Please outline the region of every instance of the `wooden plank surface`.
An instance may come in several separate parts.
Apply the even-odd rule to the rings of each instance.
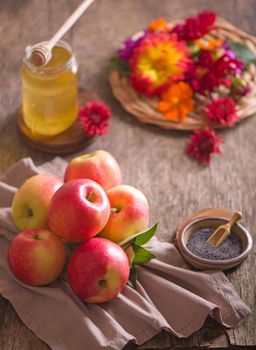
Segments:
[[[232,210],[240,209],[244,214],[246,226],[253,232],[255,225],[256,192],[255,179],[256,159],[255,155],[256,143],[255,133],[256,118],[252,118],[244,122],[235,129],[223,132],[225,143],[222,148],[223,155],[214,157],[211,167],[205,168],[200,166],[185,155],[183,150],[187,141],[187,135],[164,131],[155,127],[141,125],[125,112],[120,107],[111,94],[107,79],[110,58],[123,39],[144,27],[155,18],[164,16],[169,20],[195,14],[198,10],[213,9],[220,15],[250,33],[255,34],[256,0],[171,0],[97,0],[88,12],[68,34],[67,38],[75,48],[80,65],[80,86],[96,91],[99,96],[109,104],[114,115],[109,135],[100,138],[86,150],[103,148],[113,153],[120,163],[123,170],[125,181],[141,189],[149,199],[151,211],[151,222],[160,221],[159,237],[169,241],[180,220],[193,212],[206,207],[222,207]],[[78,4],[80,0],[0,0],[0,70],[1,74],[0,95],[0,175],[21,158],[29,156],[38,164],[52,159],[52,157],[30,149],[17,137],[16,118],[20,105],[21,93],[20,67],[25,46],[48,37],[58,28],[66,17]],[[210,320],[204,328],[188,339],[180,340],[162,334],[142,348],[156,348],[201,346],[224,347],[229,346],[228,338],[231,344],[243,346],[256,346],[256,307],[255,303],[256,287],[256,267],[255,260],[256,248],[248,260],[237,269],[228,273],[229,278],[242,298],[251,308],[252,314],[237,327],[226,332]],[[45,350],[50,348],[32,334],[20,320],[12,307],[7,301],[0,297],[0,350],[27,350]]]

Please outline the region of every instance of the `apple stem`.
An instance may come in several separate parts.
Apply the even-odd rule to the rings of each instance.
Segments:
[[[122,209],[116,208],[111,208],[111,212],[114,213],[119,213],[121,210]]]
[[[43,240],[44,239],[43,235],[37,234],[36,234],[33,236],[35,240]]]
[[[106,280],[103,279],[98,282],[98,283],[100,287],[104,287],[106,284]]]
[[[94,202],[96,198],[95,193],[91,191],[92,192],[89,192],[86,196],[86,198],[88,201],[93,203]]]
[[[33,210],[30,208],[27,209],[27,214],[29,217],[33,217]]]

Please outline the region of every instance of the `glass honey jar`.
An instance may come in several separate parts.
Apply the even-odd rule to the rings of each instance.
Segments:
[[[36,66],[29,60],[31,46],[26,47],[22,70],[22,100],[23,118],[26,125],[32,133],[47,136],[53,136],[59,134],[67,129],[73,124],[77,117],[78,109],[78,66],[76,58],[70,45],[63,41],[59,41],[56,46],[52,49],[52,59],[44,66]]]

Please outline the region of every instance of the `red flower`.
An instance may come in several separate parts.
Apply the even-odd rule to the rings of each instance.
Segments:
[[[81,123],[81,128],[85,131],[88,136],[101,135],[105,134],[107,133],[108,121],[111,117],[111,114],[109,109],[105,103],[101,102],[91,101],[93,102],[89,102],[84,106],[80,108],[79,113],[78,119]]]
[[[213,91],[215,87],[219,86],[221,83],[221,81],[212,71],[208,72],[201,78],[200,85],[200,93],[205,96],[205,92],[209,92]]]
[[[225,85],[226,87],[230,87],[232,82],[229,78],[230,75],[239,75],[244,65],[242,61],[227,54],[222,55],[221,57],[216,60],[211,52],[205,50],[201,50],[198,56],[198,61],[192,65],[190,65],[185,77],[186,81],[190,84],[194,91],[204,95],[208,92],[212,91],[217,87],[221,85]]]
[[[214,61],[210,52],[205,50],[201,50],[198,57],[198,65],[204,68],[211,69],[212,69],[214,65]]]
[[[188,155],[205,164],[209,164],[211,159],[211,154],[214,153],[221,153],[219,146],[223,141],[215,132],[215,131],[210,129],[207,127],[203,130],[199,130],[195,131],[191,136],[190,134],[190,142],[187,147],[187,151],[186,149]]]
[[[213,12],[208,12],[207,11],[199,13],[197,17],[193,18],[190,17],[186,19],[185,24],[181,24],[177,25],[173,28],[171,32],[176,33],[178,37],[179,40],[183,40],[188,41],[195,40],[200,38],[206,34],[211,30],[216,18],[216,14]]]
[[[228,74],[236,75],[237,74],[239,75],[244,66],[244,64],[240,59],[232,57],[227,54],[225,54],[222,56],[215,62],[214,67],[214,71],[215,75],[221,78]]]
[[[197,67],[194,63],[190,63],[187,70],[185,73],[185,81],[187,81],[190,85],[194,92],[199,92],[201,86],[200,79],[197,73]]]
[[[219,99],[213,100],[206,106],[205,110],[205,114],[207,118],[210,122],[212,122],[231,127],[235,124],[238,118],[236,111],[236,107],[235,103],[233,99],[229,97],[220,97]]]
[[[202,95],[206,95],[206,92],[210,92],[214,90],[215,87],[220,85],[222,82],[219,78],[215,76],[212,72],[207,70],[202,74],[199,69],[195,66],[191,65],[186,73],[185,78],[185,80],[189,83],[192,88],[194,92],[198,92]]]

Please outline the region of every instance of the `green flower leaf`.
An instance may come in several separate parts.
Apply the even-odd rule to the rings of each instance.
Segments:
[[[134,254],[134,257],[133,264],[143,264],[148,262],[156,256],[149,251],[141,246],[134,244],[133,247],[135,256]]]
[[[125,247],[123,246],[127,247],[128,246],[134,242],[138,245],[140,245],[140,246],[146,243],[153,237],[156,232],[158,224],[157,222],[156,224],[149,228],[148,228],[145,230],[127,238],[119,243],[120,246]]]
[[[187,46],[190,52],[190,55],[192,58],[197,56],[200,51],[200,48],[196,45],[194,41],[191,41],[187,43]]]
[[[245,66],[247,66],[251,63],[256,63],[256,54],[251,51],[248,46],[247,46],[240,42],[228,41],[228,44],[231,50],[235,52],[236,56],[244,62]]]
[[[110,62],[112,67],[112,68],[116,69],[123,75],[127,76],[129,75],[131,71],[130,70],[129,64],[127,60],[120,59],[120,58],[115,56],[115,57],[112,58]]]

